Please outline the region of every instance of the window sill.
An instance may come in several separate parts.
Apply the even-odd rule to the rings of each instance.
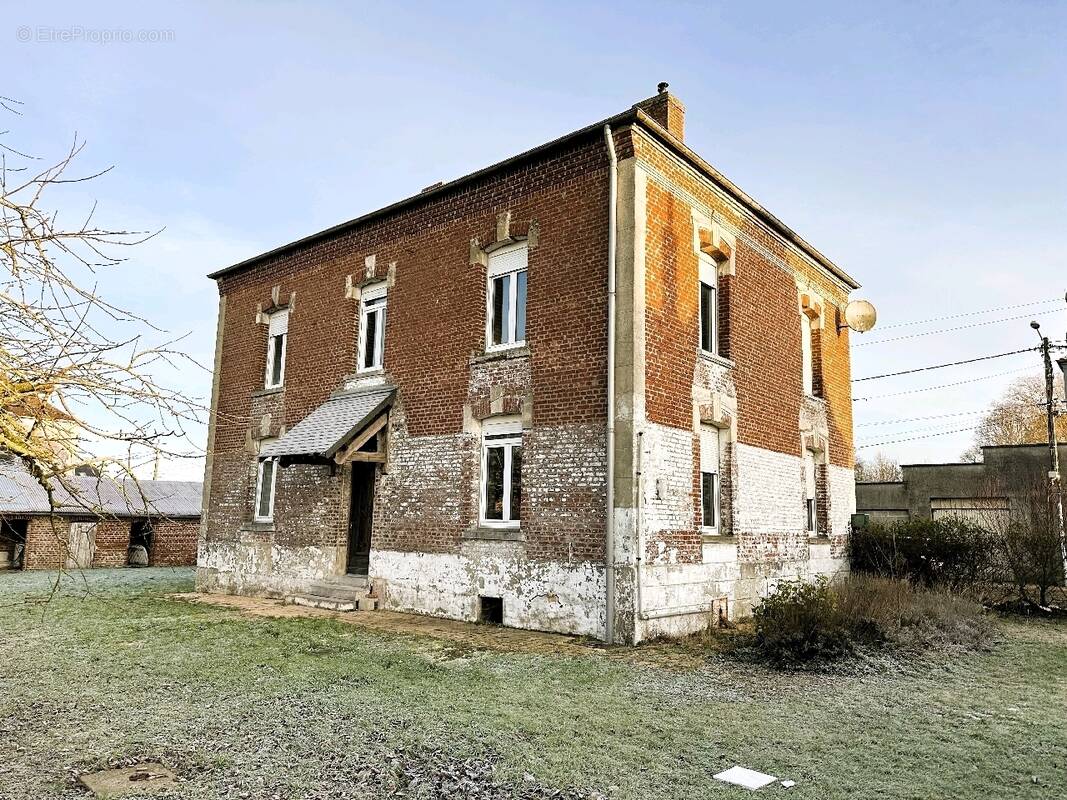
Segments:
[[[254,521],[252,522],[246,522],[241,525],[240,530],[244,532],[271,533],[275,532],[275,525],[273,521]]]
[[[829,543],[829,535],[825,533],[816,533],[808,532],[807,537],[808,544],[814,544]]]
[[[269,396],[281,393],[284,391],[284,385],[280,385],[275,387],[270,387],[254,391],[251,393],[251,397],[255,398]]]
[[[702,544],[713,544],[736,545],[738,541],[736,536],[730,535],[721,535],[717,533],[702,531],[701,536]]]
[[[526,344],[511,347],[488,350],[482,353],[472,354],[469,364],[473,365],[501,360],[527,358],[530,356],[530,350]]]
[[[476,527],[469,528],[461,534],[461,538],[465,540],[498,541],[525,542],[526,538],[520,527],[502,527],[481,525]]]
[[[714,353],[702,350],[698,350],[698,354],[701,359],[707,362],[719,365],[727,368],[732,369],[736,366],[734,361]]]

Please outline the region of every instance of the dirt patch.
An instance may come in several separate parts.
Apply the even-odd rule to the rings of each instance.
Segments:
[[[162,790],[171,786],[175,783],[176,776],[165,766],[156,762],[146,762],[129,766],[79,775],[79,782],[91,791],[95,796],[103,798],[115,797],[132,793],[143,794]]]
[[[183,593],[170,595],[172,599],[233,609],[245,615],[275,618],[327,618],[355,626],[384,633],[421,636],[448,641],[454,644],[455,654],[470,654],[480,650],[568,655],[585,655],[607,652],[598,642],[578,637],[471,623],[413,614],[388,611],[361,611],[339,612],[287,604],[282,601],[233,595]]]

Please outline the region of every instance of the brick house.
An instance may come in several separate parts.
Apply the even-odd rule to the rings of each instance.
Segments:
[[[141,480],[137,485],[105,477],[70,475],[54,486],[54,507],[44,489],[17,458],[0,454],[0,569],[45,569],[144,566],[190,566],[196,563],[203,486],[198,482]]]
[[[829,574],[842,568],[854,493],[848,332],[841,315],[856,282],[684,144],[684,106],[664,88],[621,114],[459,179],[214,273],[220,295],[213,404],[198,571],[199,589],[328,602],[358,588],[388,608],[634,642],[701,629],[713,615],[737,616],[782,576]]]

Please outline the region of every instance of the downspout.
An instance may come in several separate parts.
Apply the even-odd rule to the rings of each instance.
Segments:
[[[616,279],[617,193],[617,157],[611,127],[605,123],[604,133],[609,159],[608,246],[608,283],[607,292],[608,308],[607,331],[607,433],[605,568],[605,586],[606,590],[605,607],[605,643],[614,643],[615,589],[614,522],[615,434],[615,374]]]

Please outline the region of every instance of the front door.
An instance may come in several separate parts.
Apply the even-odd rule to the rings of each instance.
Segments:
[[[372,463],[353,462],[351,466],[352,480],[348,535],[348,547],[346,571],[350,574],[368,575],[373,513],[373,506],[376,465]]]

